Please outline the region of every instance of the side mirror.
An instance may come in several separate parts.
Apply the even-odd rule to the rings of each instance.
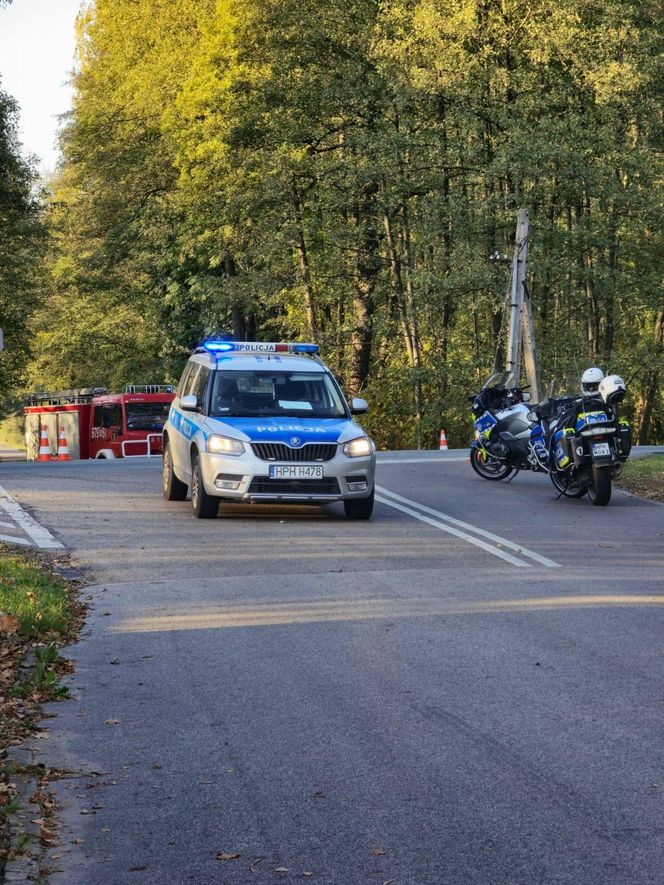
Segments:
[[[361,398],[356,398],[352,399],[350,407],[351,410],[351,414],[362,414],[367,412],[369,407],[367,401]]]
[[[531,400],[531,394],[528,392],[523,392],[522,395],[522,401],[525,403],[529,403]]]
[[[200,411],[198,404],[197,398],[194,394],[190,394],[182,397],[180,401],[180,406],[183,410],[188,411]]]

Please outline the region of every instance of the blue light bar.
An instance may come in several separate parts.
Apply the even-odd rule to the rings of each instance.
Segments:
[[[203,341],[200,346],[211,353],[224,353],[232,351],[265,355],[290,353],[317,354],[320,348],[317,344],[307,343],[255,342],[239,342],[210,338]]]

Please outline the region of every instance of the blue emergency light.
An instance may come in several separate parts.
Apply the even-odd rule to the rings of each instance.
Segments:
[[[234,350],[234,346],[233,342],[213,340],[205,340],[201,346],[207,350],[214,353]]]

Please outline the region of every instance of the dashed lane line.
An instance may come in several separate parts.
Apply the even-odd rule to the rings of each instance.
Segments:
[[[64,549],[64,545],[57,541],[49,531],[30,516],[23,509],[9,494],[4,488],[0,485],[0,506],[14,522],[32,541],[38,547],[44,549]],[[17,543],[26,543],[23,539],[9,538],[5,537],[2,539]]]
[[[507,552],[509,550],[548,568],[561,568],[560,564],[529,549],[478,527],[450,516],[442,512],[399,495],[381,486],[376,486],[377,497],[379,501],[468,542],[512,564],[521,567],[533,564]],[[480,540],[485,537],[487,541]]]

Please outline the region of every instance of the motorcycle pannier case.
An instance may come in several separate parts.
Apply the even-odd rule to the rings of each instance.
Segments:
[[[627,421],[620,420],[618,427],[618,432],[616,436],[616,453],[620,461],[626,461],[628,458],[631,451],[632,444],[631,433],[631,428]]]
[[[553,453],[556,465],[559,470],[563,470],[574,461],[574,448],[575,434],[573,428],[563,428],[555,433],[553,437]]]

